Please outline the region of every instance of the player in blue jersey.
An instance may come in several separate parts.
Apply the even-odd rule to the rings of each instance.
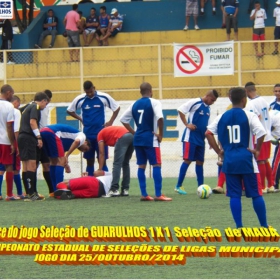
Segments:
[[[196,171],[198,186],[202,185],[204,181],[203,170],[203,166],[205,150],[205,143],[204,143],[206,127],[207,127],[210,115],[210,106],[215,102],[218,97],[218,92],[215,90],[209,90],[206,95],[202,98],[196,98],[189,101],[185,103],[178,108],[178,112],[182,121],[186,128],[185,129],[182,137],[183,147],[183,157],[184,161],[181,166],[180,170],[177,184],[175,188],[175,192],[182,194],[187,194],[182,185],[187,172],[188,168],[192,161],[196,161]],[[188,114],[188,121],[186,118],[186,114]]]
[[[270,109],[275,110],[276,110],[280,111],[280,84],[276,84],[274,87],[274,94],[276,98],[275,97],[275,101],[270,104]]]
[[[85,81],[84,84],[84,93],[76,97],[66,110],[68,114],[82,122],[84,128],[83,131],[90,142],[91,147],[90,151],[84,153],[84,157],[87,161],[87,166],[86,170],[89,176],[93,176],[94,171],[95,153],[96,152],[98,157],[98,148],[97,135],[104,127],[111,126],[116,118],[119,112],[120,108],[118,103],[109,95],[95,90],[95,88],[91,81]],[[109,121],[106,122],[105,117],[105,113],[106,107],[110,108],[113,112],[113,113]],[[81,109],[81,116],[77,115],[76,110]],[[106,164],[104,167],[104,171],[108,170]],[[107,157],[108,152],[107,148],[105,152]]]
[[[64,167],[66,170],[66,172],[70,172],[70,168],[68,164],[68,159],[71,153],[76,149],[78,149],[82,152],[86,152],[90,150],[90,145],[84,133],[68,125],[62,124],[56,124],[47,126],[41,129],[40,132],[43,142],[43,148],[46,154],[50,159],[50,170],[53,188],[56,190],[56,185],[63,181]]]
[[[161,193],[162,185],[161,164],[160,145],[159,145],[162,140],[163,134],[163,118],[162,107],[160,102],[152,98],[152,86],[148,83],[145,82],[140,85],[140,92],[142,97],[130,106],[123,114],[120,119],[120,120],[129,132],[131,132],[134,136],[133,144],[134,144],[136,154],[138,169],[138,179],[142,196],[140,201],[171,201],[172,199],[165,196]],[[146,181],[145,172],[147,160],[153,167],[153,175],[155,190],[155,198],[148,195],[146,189]],[[133,118],[137,127],[136,133],[130,124],[131,119]]]
[[[244,110],[247,101],[245,88],[233,88],[230,96],[233,107],[232,109],[217,117],[207,128],[206,136],[210,146],[214,149],[217,154],[223,157],[223,162],[222,171],[226,174],[227,194],[230,198],[230,206],[233,218],[237,228],[243,227],[242,220],[242,207],[241,203],[242,189],[242,180],[244,184],[246,196],[252,199],[254,209],[258,217],[261,226],[268,227],[266,216],[266,206],[262,194],[261,181],[256,160],[260,153],[261,146],[265,138],[266,132],[262,124],[258,118],[254,113]],[[222,148],[220,149],[215,139],[214,134],[218,136]],[[254,149],[253,135],[255,135],[257,142]]]

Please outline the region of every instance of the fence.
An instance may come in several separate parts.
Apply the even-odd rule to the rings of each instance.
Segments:
[[[165,140],[162,145],[163,175],[167,177],[176,177],[181,163],[181,145],[180,140],[183,130],[182,124],[177,117],[177,108],[188,99],[204,95],[207,90],[215,88],[221,93],[221,97],[212,107],[212,118],[224,111],[229,103],[226,95],[229,88],[243,85],[249,81],[255,82],[260,94],[266,96],[268,103],[274,99],[272,92],[274,84],[278,83],[278,74],[280,67],[280,55],[273,55],[277,41],[265,41],[264,51],[265,55],[260,58],[256,57],[254,42],[234,42],[235,61],[234,76],[214,76],[174,78],[173,63],[173,44],[96,47],[87,47],[75,49],[49,49],[4,51],[3,62],[0,66],[0,84],[8,83],[12,85],[16,94],[20,96],[22,104],[32,100],[34,93],[48,88],[54,93],[49,119],[49,123],[67,123],[79,128],[79,122],[66,115],[66,106],[79,94],[83,91],[83,81],[92,80],[97,90],[108,93],[120,103],[122,113],[132,101],[139,98],[139,85],[145,81],[152,83],[154,96],[162,101],[165,121]],[[216,176],[217,172],[216,164],[217,158],[213,152],[206,149],[205,176]],[[75,165],[72,169],[76,177],[80,174],[81,159],[80,155],[73,155],[72,160]],[[136,176],[136,165],[134,157],[131,164],[132,176]],[[111,168],[113,151],[111,148],[110,153],[109,167]],[[195,176],[192,169],[190,175]],[[9,60],[15,63],[10,65]],[[108,111],[108,116],[112,113]],[[117,120],[115,124],[119,124]]]

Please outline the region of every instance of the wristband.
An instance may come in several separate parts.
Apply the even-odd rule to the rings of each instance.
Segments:
[[[34,129],[33,132],[36,137],[39,136],[40,136],[40,132],[38,128],[36,129]]]

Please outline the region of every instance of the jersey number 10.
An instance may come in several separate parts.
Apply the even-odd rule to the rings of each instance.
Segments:
[[[231,126],[227,126],[227,127],[229,134],[229,143],[240,143],[240,126],[238,125],[235,125]]]

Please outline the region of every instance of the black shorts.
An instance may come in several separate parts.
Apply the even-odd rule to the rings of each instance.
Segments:
[[[40,155],[40,150],[42,149],[38,149],[37,144],[37,140],[35,137],[28,134],[27,134],[21,133],[23,134],[19,134],[18,139],[18,144],[19,154],[21,161],[36,160],[36,161],[39,159]]]
[[[275,26],[274,33],[274,38],[275,40],[279,40],[280,38],[280,26]]]
[[[46,153],[44,149],[40,149],[40,153],[39,162],[43,163],[41,164],[48,163],[50,162],[49,158]]]

